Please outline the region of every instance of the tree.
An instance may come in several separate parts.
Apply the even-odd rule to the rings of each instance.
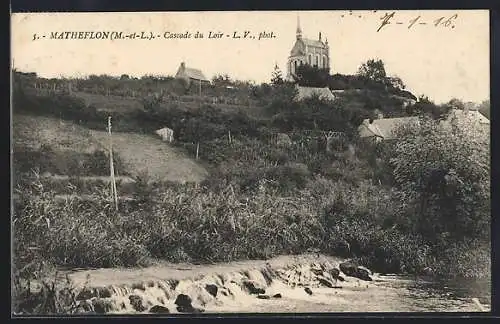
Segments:
[[[451,106],[447,104],[441,105],[437,105],[426,96],[421,95],[416,103],[407,107],[406,110],[407,114],[415,116],[421,115],[425,115],[432,118],[432,119],[439,120],[445,119],[448,115],[452,108]]]
[[[487,238],[489,230],[490,206],[490,163],[488,130],[471,124],[462,124],[458,121],[452,121],[452,128],[443,127],[442,123],[423,117],[418,125],[409,126],[399,131],[399,137],[390,160],[403,208],[403,222],[411,230],[422,234],[430,241],[438,242],[445,236],[459,240],[465,238]]]
[[[402,80],[402,79],[397,76],[393,76],[395,77],[388,77],[387,79],[388,83],[387,85],[395,89],[403,91],[401,90],[403,90],[407,87],[406,86]]]
[[[282,73],[277,64],[276,63],[272,76],[271,83],[276,86],[277,85],[283,84],[284,80],[283,81]]]
[[[455,109],[464,110],[465,106],[464,102],[456,98],[453,98],[448,102],[446,104],[451,107],[449,108]]]
[[[227,74],[221,75],[223,74],[220,74],[213,77],[212,82],[214,85],[221,86],[227,86],[232,85],[232,81],[229,75]]]
[[[294,76],[293,76],[295,81],[299,86],[314,87],[324,87],[328,86],[329,81],[330,77],[328,69],[320,68],[312,66],[308,64],[299,65],[296,72]]]
[[[387,76],[384,65],[383,61],[379,59],[375,60],[376,59],[371,59],[364,63],[360,66],[357,74],[368,79],[373,81],[385,83]]]

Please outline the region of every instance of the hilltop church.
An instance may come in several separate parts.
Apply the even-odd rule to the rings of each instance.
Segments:
[[[308,64],[320,68],[326,68],[330,72],[330,61],[328,40],[325,38],[324,42],[319,31],[319,36],[317,40],[310,39],[302,37],[302,30],[300,26],[300,20],[298,16],[297,18],[296,41],[292,49],[287,62],[287,80],[293,80],[293,76],[296,72],[298,67],[303,64]]]

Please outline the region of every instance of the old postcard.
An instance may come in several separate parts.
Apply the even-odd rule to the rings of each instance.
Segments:
[[[401,312],[487,312],[491,310],[490,181],[489,12],[484,10],[357,11],[308,11],[73,13],[12,13],[12,44],[12,314],[19,316],[86,314],[155,314]]]

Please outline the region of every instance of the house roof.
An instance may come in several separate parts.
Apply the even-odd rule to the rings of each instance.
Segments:
[[[311,97],[315,95],[317,95],[322,99],[329,100],[333,100],[337,97],[332,93],[328,87],[321,88],[311,87],[307,87],[297,86],[298,93],[296,97],[296,100],[303,100],[306,98]]]
[[[478,124],[489,125],[490,124],[490,120],[477,110],[470,110],[452,109],[446,121],[448,124],[454,117],[456,118],[460,121],[475,122],[480,123]]]
[[[190,68],[186,67],[184,63],[181,63],[181,65],[177,73],[177,76],[188,77],[188,78],[198,80],[211,82],[204,75],[201,70],[193,68]]]
[[[401,117],[399,118],[386,118],[376,119],[370,124],[369,119],[365,119],[358,129],[360,137],[379,137],[385,139],[395,139],[394,132],[400,125],[407,125],[413,123],[418,123],[419,117]],[[472,123],[476,122],[482,125],[489,125],[490,121],[477,110],[469,111],[464,111],[456,109],[453,109],[447,119],[441,122],[443,126],[451,126],[451,120],[455,117],[461,122]]]
[[[202,70],[191,68],[185,68],[185,73],[189,78],[204,81],[209,81],[203,74],[201,71]]]
[[[369,119],[365,119],[358,129],[360,133],[360,137],[380,137],[384,139],[391,139],[395,138],[394,132],[399,126],[406,125],[413,123],[418,123],[418,117],[401,117],[397,118],[386,118],[376,119],[370,124]]]

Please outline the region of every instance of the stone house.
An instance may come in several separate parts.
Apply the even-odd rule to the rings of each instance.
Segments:
[[[193,81],[194,82],[198,85],[203,85],[210,84],[210,80],[207,79],[204,75],[201,70],[193,68],[190,68],[186,67],[185,62],[181,62],[180,66],[179,67],[175,76],[176,79],[184,79],[189,87]]]

